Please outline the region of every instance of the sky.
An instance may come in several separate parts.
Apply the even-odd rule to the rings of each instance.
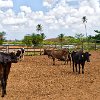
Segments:
[[[66,36],[75,36],[76,33],[81,33],[85,36],[86,33],[84,25],[82,21],[82,17],[85,16],[86,16],[87,20],[86,27],[87,25],[87,35],[93,35],[98,34],[93,31],[96,30],[100,30],[100,0],[0,0],[0,32],[4,31],[5,32],[6,32],[5,38],[9,40],[13,40],[17,39],[19,40],[23,39],[25,35],[35,33],[37,34],[36,28],[37,24],[41,24],[43,28],[42,33],[46,34],[46,38],[53,38],[58,37],[58,35],[62,33]]]

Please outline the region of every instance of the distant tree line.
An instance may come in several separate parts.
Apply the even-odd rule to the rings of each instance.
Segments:
[[[42,31],[43,31],[43,26],[40,24],[39,23],[36,27],[36,29],[37,33],[34,33],[25,35],[23,39],[21,40],[16,40],[10,43],[14,44],[18,43],[27,45],[28,46],[32,46],[30,45],[37,46],[41,46],[43,44],[57,44],[61,45],[61,49],[63,45],[67,44],[76,43],[81,44],[82,42],[86,42],[88,38],[88,41],[93,42],[100,43],[100,31],[98,30],[94,30],[94,32],[98,33],[94,36],[90,35],[88,37],[87,32],[86,30],[86,34],[85,38],[84,35],[81,33],[77,33],[76,32],[75,37],[71,36],[66,36],[62,33],[57,36],[56,38],[52,39],[46,39],[45,40],[46,36]],[[7,41],[4,37],[6,34],[6,32],[0,32],[0,44],[2,44]],[[86,16],[83,17],[83,22],[85,26],[85,31],[86,29],[86,25],[87,21]]]

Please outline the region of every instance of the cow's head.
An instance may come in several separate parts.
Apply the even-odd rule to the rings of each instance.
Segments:
[[[44,55],[47,55],[47,52],[45,48],[44,51]]]
[[[18,59],[14,52],[10,52],[12,53],[9,53],[11,58],[11,62],[13,63],[17,63],[18,61]]]
[[[91,55],[91,54],[88,53],[90,52],[86,52],[84,53],[85,59],[87,62],[90,62],[90,59],[89,59]]]

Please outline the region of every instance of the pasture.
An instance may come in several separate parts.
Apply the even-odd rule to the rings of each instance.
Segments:
[[[52,60],[47,57],[46,55],[36,56],[25,56],[25,58],[24,60],[12,65],[8,80],[7,89],[7,95],[2,99],[5,100],[100,100],[100,51],[91,51],[91,53],[90,62],[86,62],[85,68],[85,72],[86,73],[82,74],[73,73],[72,68],[73,67],[69,65],[71,64],[65,65],[64,66],[64,62],[58,61],[56,59],[56,65],[52,65]]]

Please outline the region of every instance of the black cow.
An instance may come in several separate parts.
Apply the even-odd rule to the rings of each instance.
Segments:
[[[82,66],[82,74],[84,74],[84,66],[86,61],[89,62],[90,62],[89,56],[92,55],[88,53],[90,52],[77,51],[78,52],[73,51],[71,54],[73,66],[73,73],[74,71],[74,65],[76,68],[76,73],[77,71],[77,64],[79,68],[79,75],[80,73],[80,66]]]
[[[8,76],[10,71],[11,65],[13,63],[17,63],[18,62],[17,55],[16,57],[15,53],[11,52],[13,53],[6,53],[0,52],[0,74],[1,88],[2,92],[2,96],[3,98],[6,93],[6,89]]]

